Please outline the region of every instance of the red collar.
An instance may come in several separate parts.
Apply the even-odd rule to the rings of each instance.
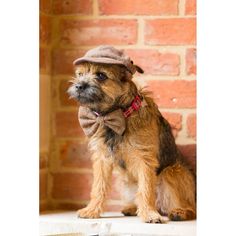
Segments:
[[[137,95],[132,102],[130,107],[124,111],[123,112],[124,117],[126,118],[130,116],[133,111],[135,111],[139,110],[142,106],[142,100],[139,95]]]
[[[132,113],[134,111],[136,111],[140,109],[144,104],[144,107],[146,103],[143,100],[139,95],[137,95],[132,102],[130,106],[130,107],[123,111],[123,114],[125,118],[129,117]],[[102,116],[97,112],[93,111],[94,114],[98,117]]]

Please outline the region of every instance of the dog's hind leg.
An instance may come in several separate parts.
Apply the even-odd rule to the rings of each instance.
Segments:
[[[168,215],[169,219],[174,221],[191,220],[196,218],[195,203],[195,185],[194,178],[190,172],[183,166],[179,164],[175,164],[175,165],[168,167],[162,171],[159,175],[157,187],[157,199],[156,203],[157,209],[164,215]]]

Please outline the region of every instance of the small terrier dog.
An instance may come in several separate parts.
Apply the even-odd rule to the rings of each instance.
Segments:
[[[193,174],[177,148],[169,123],[161,114],[157,106],[147,92],[138,89],[132,80],[132,76],[136,71],[143,73],[142,69],[131,61],[122,51],[110,46],[100,46],[87,52],[85,56],[74,61],[76,68],[76,76],[68,90],[69,95],[80,102],[79,113],[79,121],[84,132],[89,138],[89,147],[92,152],[93,170],[93,182],[90,201],[86,208],[78,210],[78,216],[82,218],[98,218],[103,211],[105,199],[110,186],[112,171],[115,167],[120,174],[124,189],[122,191],[125,204],[122,213],[127,216],[138,215],[144,222],[153,223],[162,223],[169,219],[174,221],[195,219],[196,215],[195,190],[195,178]]]

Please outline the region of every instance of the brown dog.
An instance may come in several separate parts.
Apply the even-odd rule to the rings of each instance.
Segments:
[[[135,71],[143,72],[140,67],[133,65],[132,61],[120,51],[110,46],[101,46],[90,51],[82,58],[77,59],[74,63],[76,67],[76,77],[68,91],[71,96],[80,101],[79,119],[84,132],[89,138],[89,146],[92,151],[93,171],[94,177],[91,194],[91,200],[87,207],[78,211],[79,218],[98,218],[102,212],[106,196],[110,186],[112,171],[114,167],[118,170],[123,183],[124,190],[122,191],[125,202],[125,206],[122,212],[125,215],[139,215],[144,222],[155,223],[164,222],[168,216],[172,220],[187,220],[196,218],[195,207],[195,181],[193,175],[184,161],[176,146],[169,123],[163,118],[156,105],[146,92],[139,91],[131,79]]]

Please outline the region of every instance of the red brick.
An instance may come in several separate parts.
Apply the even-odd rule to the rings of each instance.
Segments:
[[[186,52],[186,71],[187,75],[191,75],[192,74],[196,75],[196,49],[194,48],[190,48],[192,49],[187,49]]]
[[[50,13],[51,11],[51,0],[40,0],[40,11],[44,13]]]
[[[152,45],[178,45],[195,44],[196,40],[196,22],[195,18],[176,18],[174,19],[162,19],[146,20],[145,29],[145,44]]]
[[[60,22],[60,36],[61,34],[60,42],[63,44],[73,45],[77,46],[84,45],[91,45],[110,44],[115,45],[119,44],[120,45],[135,44],[137,40],[137,20],[121,20],[117,19],[101,20],[67,20],[65,19]]]
[[[51,56],[50,53],[50,49],[46,48],[40,48],[40,72],[43,73],[50,74],[51,69],[50,56]]]
[[[100,13],[104,15],[111,15],[109,14],[116,15],[114,14],[123,15],[129,14],[136,15],[174,15],[178,14],[178,0],[135,0],[137,1],[129,0],[99,0],[99,5]]]
[[[40,193],[40,200],[46,199],[47,195],[47,172],[43,171],[44,172],[40,171],[40,182],[39,187],[40,185],[40,191],[39,189]]]
[[[47,167],[48,163],[48,155],[45,153],[40,153],[40,164],[39,162],[40,166],[40,169],[43,169]]]
[[[69,87],[72,84],[67,80],[63,80],[61,81],[60,82],[59,89],[59,93],[60,105],[65,106],[69,106],[78,107],[78,102],[76,100],[72,99],[70,99],[68,94],[67,91]]]
[[[174,80],[176,81],[160,81],[152,80],[154,81],[149,81],[148,84],[149,85],[148,90],[152,91],[153,93],[154,99],[157,104],[160,108],[195,108],[196,106],[196,81]]]
[[[84,137],[84,134],[80,127],[78,119],[78,113],[77,111],[73,112],[67,111],[69,112],[57,112],[55,116],[56,134],[57,137],[77,137],[81,136]]]
[[[165,118],[170,124],[172,129],[172,131],[175,137],[176,137],[178,132],[182,129],[182,115],[178,113],[165,112],[161,112],[162,114]]]
[[[45,202],[40,202],[40,208],[39,209],[40,213],[46,211],[50,210],[49,209],[49,205],[48,202],[43,201]]]
[[[179,74],[179,70],[180,60],[178,55],[177,54],[169,53],[161,53],[156,50],[145,50],[139,49],[141,50],[126,50],[126,53],[131,57],[135,64],[139,65],[140,67],[144,69],[145,74],[162,75],[177,75]]]
[[[196,114],[190,114],[187,118],[187,128],[188,136],[191,137],[196,138]]]
[[[90,192],[92,183],[92,174],[84,173],[55,173],[57,174],[53,174],[53,182],[52,193],[52,197],[56,199],[61,199],[80,200],[89,200],[90,196]]]
[[[62,165],[66,167],[87,168],[91,168],[91,154],[89,151],[88,147],[88,143],[85,141],[68,141],[60,145],[60,155],[61,165]]]
[[[53,183],[52,194],[53,198],[58,199],[83,200],[89,200],[90,198],[91,186],[92,186],[93,178],[92,174],[86,173],[57,173],[53,175]],[[118,200],[120,200],[120,194],[118,190],[115,186],[115,182],[116,180],[114,176],[112,178],[112,182],[111,189],[108,195],[107,199]]]
[[[40,43],[45,44],[49,44],[51,40],[51,17],[46,15],[40,15]]]
[[[53,13],[56,14],[91,14],[92,12],[92,0],[54,0],[53,3]]]
[[[74,73],[74,69],[73,62],[75,59],[84,55],[86,51],[84,50],[63,49],[57,48],[58,49],[54,49],[52,53],[52,70],[54,75],[59,74],[68,74],[73,75]]]
[[[185,7],[185,15],[196,15],[196,0],[186,0]]]

